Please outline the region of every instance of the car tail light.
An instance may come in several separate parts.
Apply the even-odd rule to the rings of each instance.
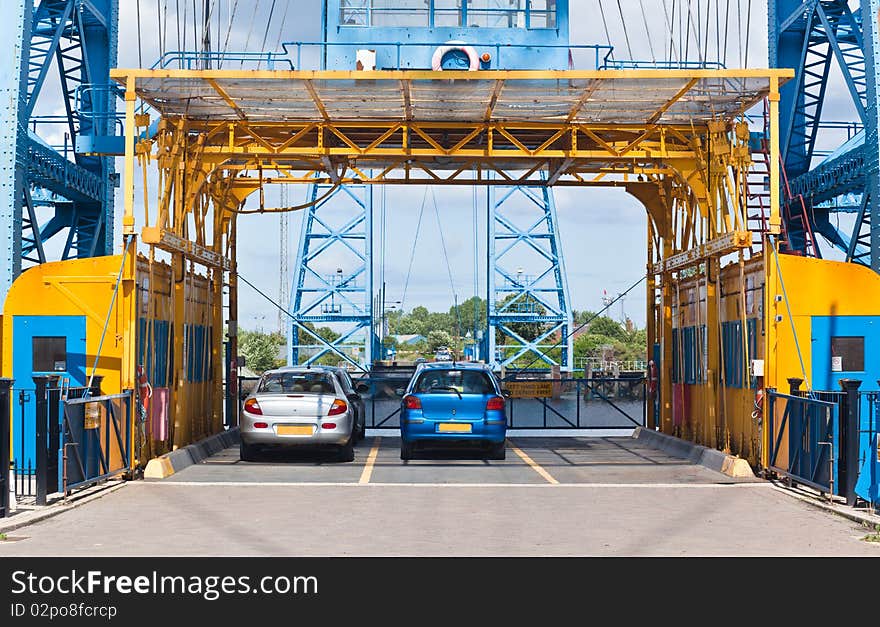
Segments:
[[[246,401],[244,405],[244,409],[249,413],[257,415],[262,415],[262,411],[259,404],[256,399],[251,398]]]
[[[337,427],[336,423],[324,423],[320,426],[324,429],[334,429]]]
[[[417,396],[409,395],[404,398],[404,404],[406,409],[422,409],[422,405],[420,400]]]
[[[331,416],[343,414],[347,411],[348,407],[347,403],[340,399],[335,399],[328,413]]]
[[[503,397],[496,396],[489,399],[486,406],[486,410],[493,410],[500,411],[504,410],[505,406],[505,401]]]
[[[263,429],[268,428],[268,424],[264,422],[255,422],[253,426],[258,429]]]

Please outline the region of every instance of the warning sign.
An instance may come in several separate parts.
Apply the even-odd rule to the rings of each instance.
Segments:
[[[553,396],[553,381],[521,381],[519,382],[508,382],[507,387],[511,398],[549,398]]]

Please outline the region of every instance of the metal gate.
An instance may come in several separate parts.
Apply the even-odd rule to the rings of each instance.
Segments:
[[[573,379],[543,379],[539,382],[548,389],[546,397],[522,398],[508,398],[506,405],[508,428],[528,430],[546,429],[561,430],[588,429],[629,429],[646,425],[646,378],[636,377]],[[367,427],[373,429],[400,429],[401,396],[409,381],[409,376],[372,375],[359,381],[369,386],[370,391],[364,395],[367,412]],[[518,381],[503,381],[503,388]]]
[[[838,461],[840,457],[840,440],[838,429],[840,405],[831,401],[779,393],[768,389],[768,412],[770,440],[769,465],[771,470],[796,482],[807,485],[829,494],[838,493],[840,483],[838,479]]]
[[[128,418],[131,414],[132,393],[129,389],[125,393],[65,400],[63,407],[63,440],[62,444],[63,492],[66,496],[74,489],[87,486],[124,473],[130,469],[131,453],[131,422]]]

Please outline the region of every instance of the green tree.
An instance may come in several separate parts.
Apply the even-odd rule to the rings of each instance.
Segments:
[[[433,330],[428,333],[427,338],[427,342],[429,350],[433,351],[440,347],[451,347],[453,343],[453,338],[448,332],[441,330]]]
[[[627,332],[621,324],[606,316],[601,316],[590,323],[588,329],[591,334],[604,335],[624,342],[627,338]]]
[[[245,356],[247,365],[253,372],[261,373],[277,366],[277,358],[278,348],[284,344],[279,334],[268,334],[257,331],[240,330],[238,338],[238,352]]]

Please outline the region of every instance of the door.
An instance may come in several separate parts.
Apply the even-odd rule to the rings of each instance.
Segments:
[[[13,321],[13,375],[15,382],[13,405],[13,455],[18,468],[34,467],[36,450],[34,382],[33,375],[46,374],[68,378],[71,387],[85,386],[87,378],[86,349],[86,320],[84,316],[14,316]],[[50,424],[50,432],[60,426]]]

